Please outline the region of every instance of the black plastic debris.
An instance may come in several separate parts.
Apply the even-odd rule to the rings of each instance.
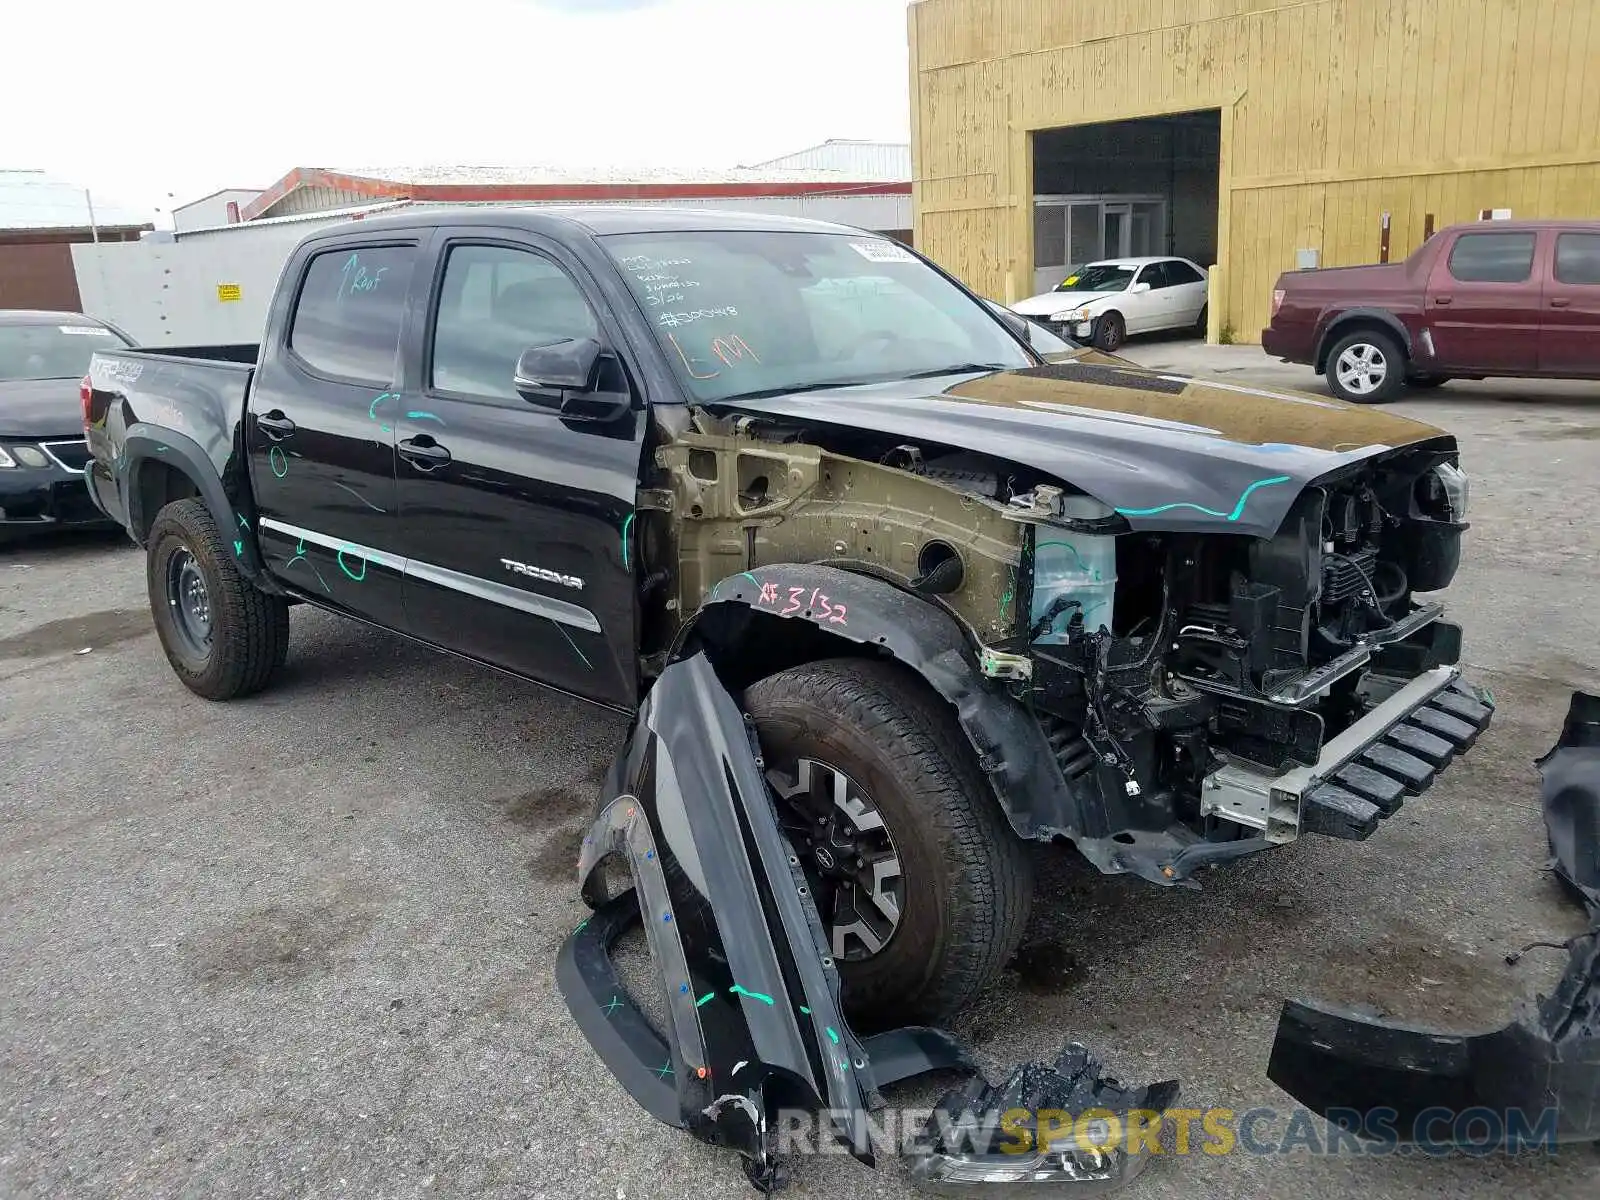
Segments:
[[[707,1142],[738,1150],[753,1186],[770,1192],[784,1183],[770,1119],[781,1108],[827,1114],[835,1138],[869,1166],[875,1162],[866,1111],[883,1103],[877,1086],[923,1072],[971,1065],[967,1050],[943,1031],[914,1027],[859,1039],[842,1018],[837,970],[797,859],[782,838],[752,731],[703,654],[670,666],[658,680],[606,785],[607,802],[585,840],[578,865],[580,884],[595,912],[564,942],[557,963],[557,984],[583,1034],[622,1085],[650,1114]],[[657,1030],[620,981],[609,953],[622,934],[641,923],[664,991],[665,1030]],[[634,886],[608,896],[602,862],[613,855],[625,862]]]
[[[1154,1151],[1141,1146],[1140,1129],[1158,1137],[1162,1118],[1178,1097],[1179,1083],[1171,1080],[1130,1089],[1104,1073],[1101,1063],[1081,1043],[1069,1043],[1053,1064],[1038,1061],[1021,1064],[997,1087],[977,1076],[964,1088],[947,1093],[934,1110],[912,1165],[912,1178],[922,1189],[945,1195],[969,1195],[991,1189],[1064,1187],[1076,1196],[1110,1189],[1138,1176]]]
[[[1542,803],[1554,870],[1581,898],[1593,920],[1600,924],[1600,698],[1583,692],[1574,692],[1558,743],[1536,763],[1543,776]]]
[[[1311,1001],[1285,1002],[1267,1070],[1270,1078],[1303,1105],[1359,1134],[1407,1142],[1436,1135],[1420,1128],[1430,1111],[1486,1109],[1497,1116],[1508,1136],[1521,1135],[1538,1145],[1600,1140],[1600,698],[1576,691],[1557,745],[1537,762],[1543,774],[1542,801],[1555,871],[1582,897],[1593,923],[1588,933],[1558,945],[1570,951],[1565,972],[1551,995],[1521,1004],[1509,1025],[1491,1031],[1465,1034],[1401,1024]],[[1384,1128],[1374,1128],[1369,1121],[1382,1112]]]
[[[603,808],[584,842],[578,867],[581,889],[593,912],[564,942],[557,962],[557,984],[583,1034],[618,1081],[651,1115],[708,1143],[736,1149],[753,1186],[766,1193],[785,1184],[776,1119],[799,1110],[820,1118],[819,1125],[867,1166],[889,1147],[875,1146],[870,1111],[884,1106],[880,1087],[934,1070],[976,1070],[971,1054],[944,1030],[910,1026],[860,1038],[847,1024],[840,1009],[838,973],[802,869],[782,835],[753,731],[702,651],[669,666],[656,682],[605,785]],[[1026,1064],[998,1090],[977,1079],[975,1099],[994,1108],[993,1125],[1010,1106],[1031,1105],[1034,1112],[1163,1108],[1176,1096],[1177,1084],[1123,1090],[1081,1046],[1072,1046],[1052,1065]],[[989,1168],[979,1187],[1025,1178],[1013,1168],[1035,1160],[1034,1177],[1115,1184],[1138,1170],[1113,1146],[1065,1144],[1042,1156],[1006,1154],[997,1146],[940,1141],[918,1160],[918,1169],[928,1185],[959,1184],[991,1149],[1011,1173]],[[661,987],[665,1014],[658,1028],[624,986],[610,956],[619,937],[642,924]],[[610,895],[605,861],[625,863],[632,885]]]

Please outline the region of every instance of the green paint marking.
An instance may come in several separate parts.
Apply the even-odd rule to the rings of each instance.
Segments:
[[[696,1000],[695,1005],[697,1008],[702,1006],[714,998],[714,991],[708,993]]]
[[[607,1005],[603,1006],[603,1010],[608,1017],[615,1011],[622,1006],[622,1001],[614,994],[610,1001]]]
[[[237,557],[242,557],[242,551],[243,545],[242,541],[237,540],[232,543]]]
[[[386,433],[386,434],[392,432],[391,427],[384,425],[379,426],[381,432]]]
[[[248,523],[242,514],[236,514],[237,521],[241,527],[247,530],[249,529]]]
[[[768,995],[749,991],[741,985],[735,984],[729,989],[731,994],[736,994],[761,1001],[772,1007],[775,1003],[772,997]]]
[[[751,573],[747,571],[742,573],[742,577],[748,580],[759,587],[761,581]]]
[[[1244,489],[1232,511],[1226,514],[1189,502],[1179,502],[1143,509],[1116,508],[1116,512],[1125,516],[1155,516],[1175,509],[1186,508],[1234,523],[1238,521],[1250,496],[1259,488],[1290,482],[1290,476],[1280,475],[1257,480]]]
[[[574,933],[580,932],[590,923],[590,919],[587,918],[574,928]]]
[[[1055,546],[1065,547],[1071,552],[1079,568],[1087,572],[1091,570],[1083,561],[1080,554],[1073,544],[1060,541],[1051,541],[1037,545],[1036,551]]]
[[[407,419],[418,420],[431,420],[443,425],[446,423],[440,418],[431,412],[419,410],[406,412]]]
[[[622,564],[625,570],[631,569],[629,536],[636,516],[636,512],[630,512],[624,520],[621,530],[621,548]]]
[[[661,1067],[657,1069],[656,1072],[659,1078],[663,1079],[674,1074],[670,1059]]]
[[[838,1045],[840,1040],[839,1036],[831,1026],[826,1028],[826,1032],[833,1044]]]
[[[352,571],[345,562],[346,548],[340,548],[337,553],[337,563],[343,573],[354,581],[359,582],[364,580],[367,572],[367,560],[360,558],[361,570],[359,575]]]
[[[804,1006],[800,1006],[799,1011],[803,1014],[810,1015],[811,1011],[808,1007]]]
[[[288,469],[287,461],[283,451],[278,446],[273,446],[269,451],[269,465],[275,477],[281,479],[286,476]]]

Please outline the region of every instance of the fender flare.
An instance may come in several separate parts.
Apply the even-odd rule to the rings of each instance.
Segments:
[[[262,583],[264,574],[254,533],[254,507],[234,505],[208,455],[194,440],[181,433],[140,423],[129,426],[122,445],[120,470],[130,533],[139,530],[138,540],[143,545],[157,513],[144,513],[139,482],[146,465],[153,462],[171,467],[192,482],[220,531],[233,546],[240,573],[253,582]]]
[[[1414,357],[1412,337],[1404,324],[1388,310],[1370,307],[1359,307],[1336,312],[1325,324],[1319,336],[1316,354],[1313,365],[1317,373],[1325,373],[1327,357],[1330,352],[1340,330],[1357,321],[1370,321],[1384,326],[1399,340],[1408,358]]]
[[[704,650],[721,673],[736,663],[757,623],[779,619],[808,625],[843,643],[894,659],[918,674],[952,709],[1007,819],[1019,838],[1041,841],[1058,834],[1074,838],[1083,827],[1082,802],[1068,789],[1041,726],[1020,704],[982,674],[970,637],[957,619],[935,603],[875,576],[813,563],[762,566],[720,581],[702,608],[681,631],[669,659],[675,662]]]

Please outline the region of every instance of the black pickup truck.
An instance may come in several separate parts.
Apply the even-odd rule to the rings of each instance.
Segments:
[[[1331,400],[1157,374],[1091,350],[1040,357],[1027,331],[903,245],[855,230],[796,220],[599,207],[423,211],[316,231],[288,259],[260,346],[97,353],[85,388],[90,492],[147,550],[150,606],[172,668],[194,693],[222,701],[263,689],[287,657],[290,606],[307,603],[363,620],[605,707],[633,714],[670,664],[703,652],[752,722],[786,832],[809,876],[852,1010],[938,1016],[971,999],[1015,951],[1032,897],[1027,841],[1069,841],[1102,870],[1192,887],[1195,870],[1310,833],[1364,839],[1487,726],[1491,705],[1459,672],[1460,631],[1431,599],[1455,574],[1468,494],[1453,438],[1419,422]]]

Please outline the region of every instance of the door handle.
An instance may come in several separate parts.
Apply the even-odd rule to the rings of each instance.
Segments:
[[[430,471],[451,461],[452,456],[446,447],[438,444],[426,435],[421,435],[417,438],[403,440],[397,444],[397,452],[417,469],[423,471]]]
[[[1438,307],[1448,306],[1453,302],[1453,298],[1449,296],[1436,296],[1433,302]]]
[[[1570,306],[1571,302],[1570,298],[1562,297],[1557,297],[1550,300],[1551,307],[1558,308],[1565,308]]]
[[[272,441],[279,441],[294,434],[297,428],[296,424],[277,409],[256,418],[257,425]]]

